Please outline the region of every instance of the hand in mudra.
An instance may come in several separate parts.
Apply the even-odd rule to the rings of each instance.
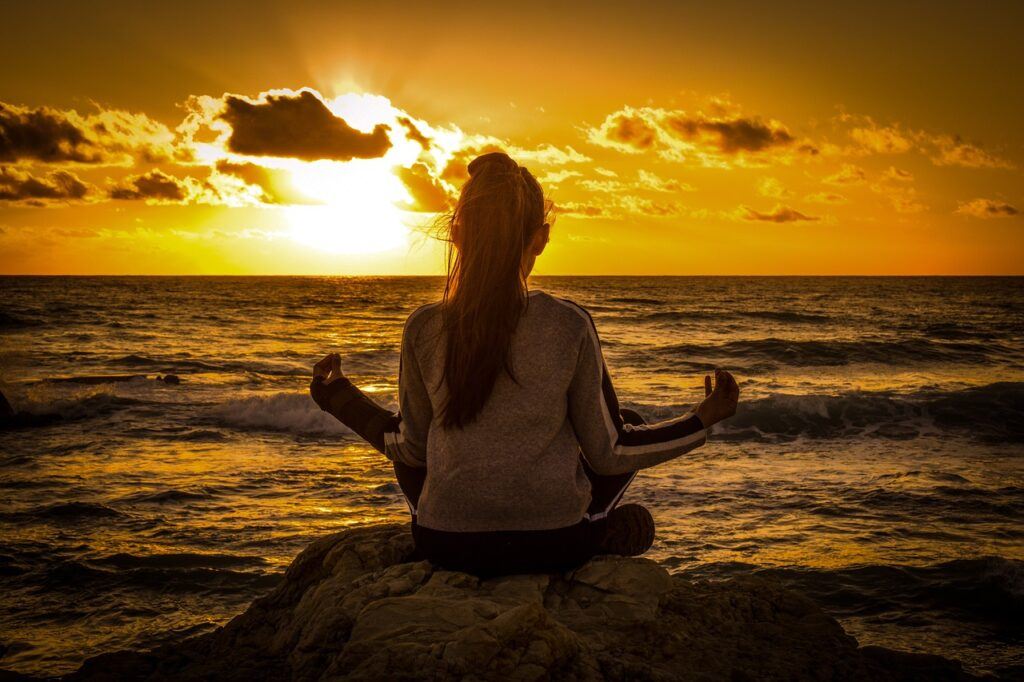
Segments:
[[[732,416],[736,413],[739,396],[739,387],[732,375],[727,370],[715,369],[714,387],[710,376],[705,376],[705,398],[696,409],[696,413],[706,429],[716,423]]]
[[[328,384],[343,376],[341,368],[340,355],[336,353],[331,353],[326,356],[315,364],[313,368],[313,379],[322,378],[324,383]]]

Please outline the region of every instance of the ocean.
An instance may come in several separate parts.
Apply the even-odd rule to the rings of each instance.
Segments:
[[[742,386],[736,417],[716,427],[706,447],[639,475],[625,498],[650,507],[659,529],[650,558],[697,580],[751,573],[772,577],[813,598],[863,643],[960,658],[971,671],[1024,672],[1024,278],[537,277],[530,285],[576,301],[592,312],[621,402],[651,420],[672,417],[701,399],[703,374],[718,365],[732,370]],[[393,409],[403,319],[417,306],[440,297],[440,278],[162,277],[0,277],[0,387],[17,411],[31,415],[0,435],[0,668],[49,675],[71,672],[89,655],[185,638],[222,624],[273,585],[289,562],[311,539],[346,527],[407,518],[387,461],[314,405],[306,390],[312,364],[328,352],[340,352],[347,375]],[[171,373],[180,384],[157,380]]]

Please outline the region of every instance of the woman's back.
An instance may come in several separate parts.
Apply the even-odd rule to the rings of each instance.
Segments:
[[[579,446],[568,413],[568,396],[578,364],[579,350],[590,341],[589,320],[576,305],[533,290],[512,338],[509,358],[515,379],[501,372],[485,405],[474,420],[462,428],[443,428],[440,416],[448,395],[444,380],[444,341],[440,304],[425,305],[410,316],[403,339],[401,382],[403,425],[401,436],[405,450],[395,442],[396,458],[422,452],[429,463],[425,485],[418,509],[418,522],[425,527],[453,531],[474,531],[559,528],[578,522],[590,502],[590,486],[579,457]]]

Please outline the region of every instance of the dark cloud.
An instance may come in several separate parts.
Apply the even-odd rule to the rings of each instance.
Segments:
[[[1016,216],[1020,214],[1020,210],[1006,202],[988,199],[979,198],[971,201],[959,204],[956,213],[981,218],[1003,218]]]
[[[31,109],[0,103],[0,161],[12,162],[22,159],[29,159],[46,162],[65,162],[98,163],[105,159],[104,153],[87,134],[87,130],[69,119],[64,112],[46,107]]]
[[[52,172],[46,177],[39,177],[7,167],[0,167],[0,201],[24,201],[36,203],[47,200],[79,200],[85,198],[89,191],[89,186],[71,173],[63,170]]]
[[[794,142],[795,138],[782,126],[767,123],[759,119],[738,117],[732,118],[709,118],[702,115],[690,116],[682,113],[667,115],[663,121],[666,128],[674,134],[688,141],[698,139],[711,141],[722,153],[731,154],[742,152],[760,152],[771,148],[787,146]]]
[[[62,111],[46,107],[31,109],[0,102],[0,161],[11,162],[25,160],[49,163],[114,164],[128,163],[135,156],[149,162],[175,157],[187,160],[188,152],[175,148],[173,134],[167,127],[145,115],[120,110],[100,109],[87,115],[82,115],[73,110]]]
[[[422,149],[426,150],[431,148],[432,140],[421,132],[417,126],[408,117],[398,117],[397,120],[399,124],[403,126],[409,139],[415,141],[421,145]]]
[[[765,213],[760,212],[745,206],[742,209],[742,216],[744,220],[783,223],[802,221],[816,221],[821,219],[817,217],[806,215],[792,208],[785,206],[776,206],[771,212]]]
[[[182,181],[159,170],[155,169],[144,174],[129,177],[110,190],[109,196],[113,199],[128,200],[151,200],[167,202],[175,202],[184,201],[189,195],[188,189]]]
[[[433,213],[447,211],[450,207],[451,198],[443,184],[433,176],[427,165],[422,163],[416,163],[408,168],[399,168],[397,174],[408,190],[412,199],[409,209],[416,211]]]
[[[650,149],[656,140],[656,130],[643,117],[626,113],[620,113],[612,118],[604,134],[610,141],[640,150]]]
[[[320,98],[310,91],[304,90],[295,95],[266,95],[264,99],[254,101],[235,95],[226,96],[220,117],[231,125],[232,131],[227,141],[227,148],[236,153],[257,156],[291,157],[309,161],[323,159],[346,161],[355,158],[374,158],[382,156],[391,146],[387,126],[379,124],[368,134],[351,127],[346,121],[332,113]]]
[[[216,168],[219,172],[236,177],[247,184],[258,187],[262,193],[262,198],[265,203],[276,204],[305,204],[320,203],[303,194],[293,183],[289,172],[285,170],[270,168],[251,163],[233,163],[225,160],[217,161]]]

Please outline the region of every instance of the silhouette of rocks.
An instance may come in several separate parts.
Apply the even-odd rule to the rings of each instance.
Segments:
[[[4,394],[0,390],[0,421],[6,420],[12,418],[15,413],[12,407]]]
[[[809,600],[768,581],[754,578],[694,583],[670,574],[654,562],[640,558],[601,557],[566,575],[523,575],[486,580],[434,568],[426,562],[405,562],[413,547],[406,527],[393,524],[348,530],[316,540],[296,558],[276,588],[222,628],[187,641],[148,652],[117,652],[91,658],[70,679],[80,680],[205,679],[227,680],[432,679],[514,680],[685,679],[720,680],[798,679],[803,680],[971,680],[956,662],[936,656],[910,654],[874,647],[863,647]]]
[[[158,377],[158,380],[162,381],[166,384],[173,385],[177,385],[181,383],[180,379],[177,375],[171,374],[167,374],[162,377]]]
[[[2,392],[0,392],[0,431],[4,430],[48,425],[61,420],[61,416],[55,413],[41,414],[36,414],[21,412],[16,412]]]

